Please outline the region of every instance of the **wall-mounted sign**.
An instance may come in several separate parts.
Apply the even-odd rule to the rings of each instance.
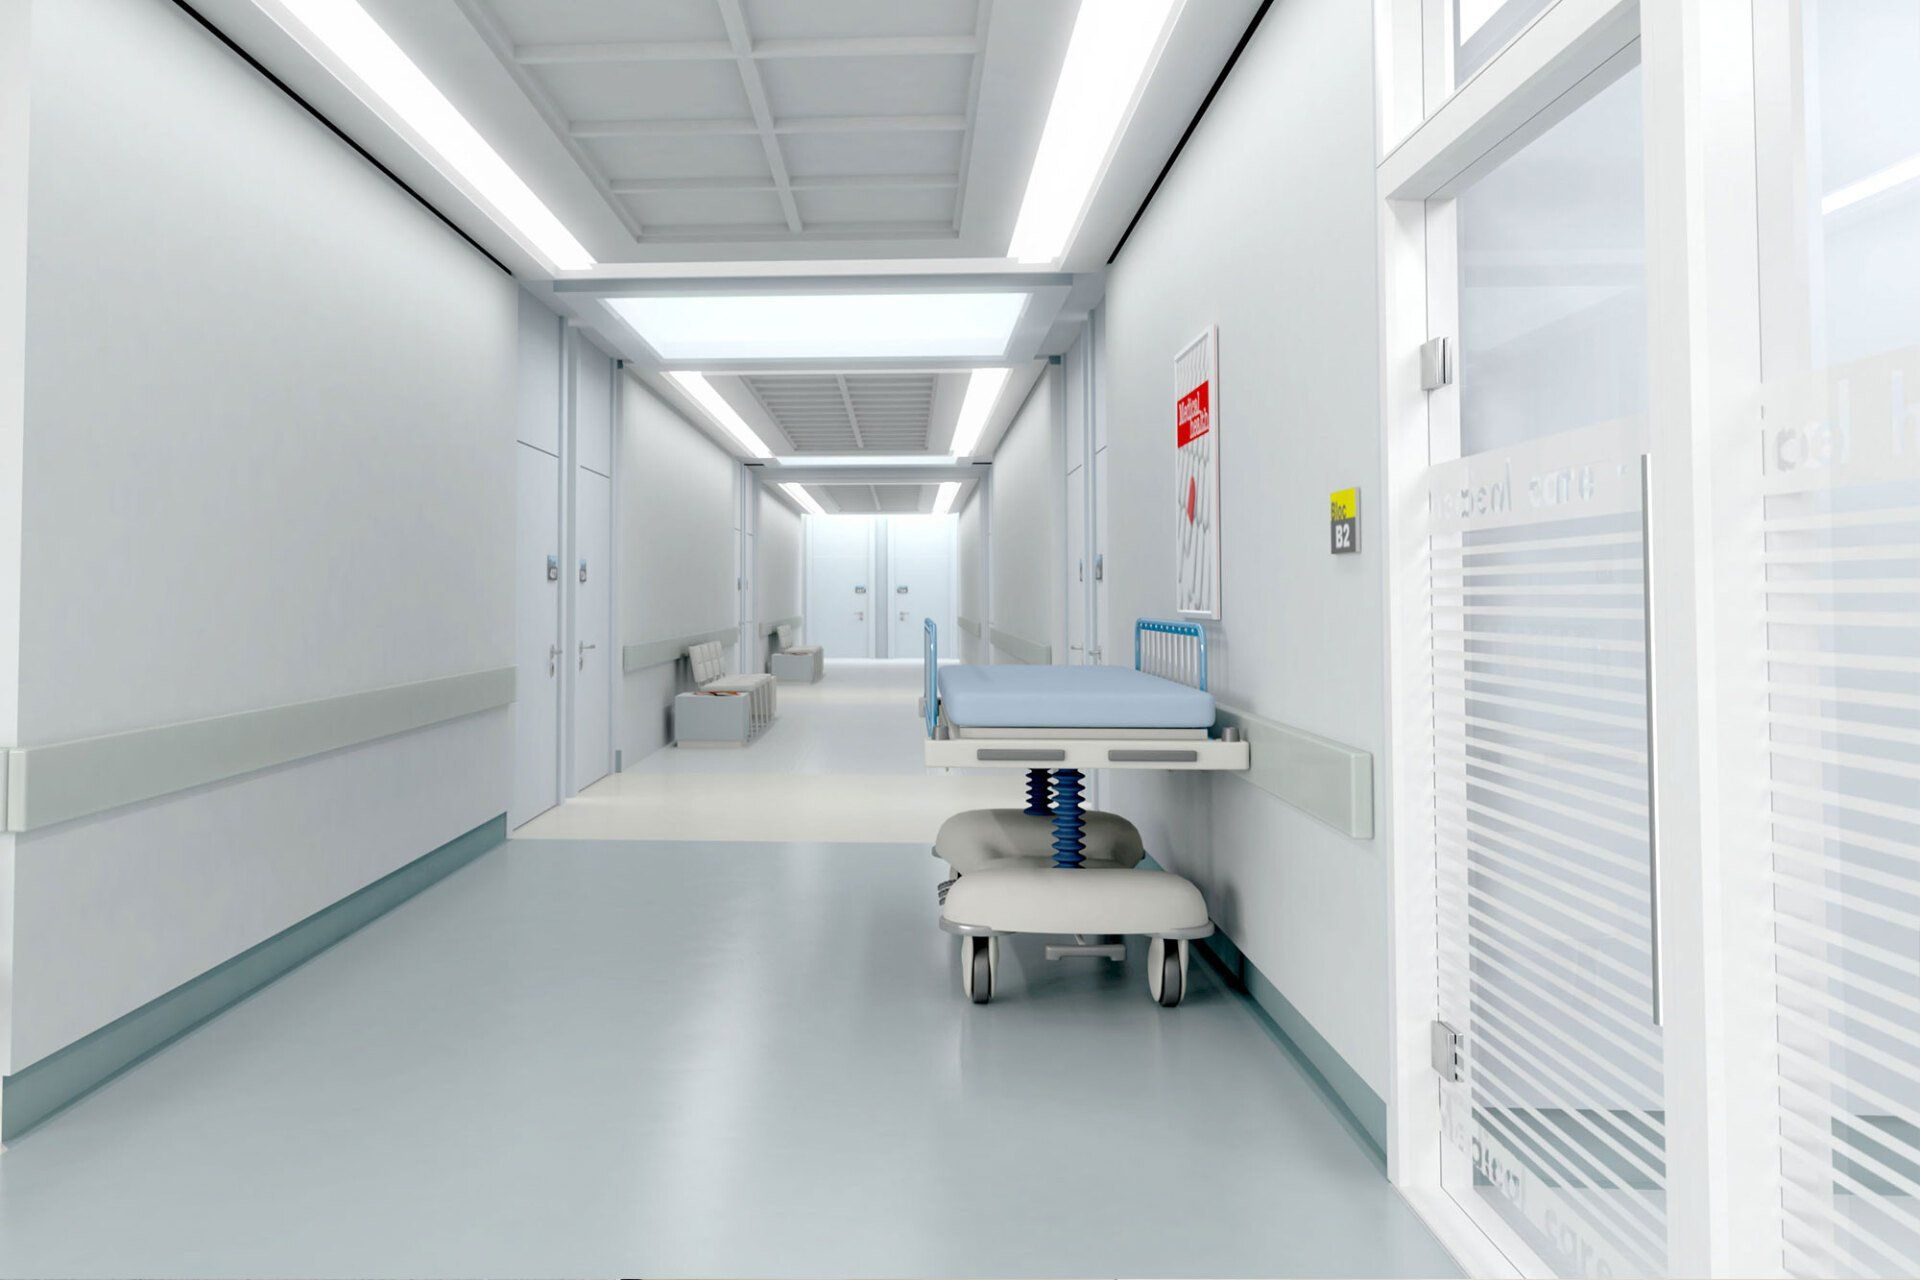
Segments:
[[[1359,547],[1358,530],[1358,492],[1355,487],[1333,492],[1330,496],[1331,550],[1333,554],[1356,553]]]
[[[1176,611],[1183,617],[1213,619],[1221,618],[1220,587],[1219,444],[1217,327],[1211,327],[1175,357],[1176,585]]]

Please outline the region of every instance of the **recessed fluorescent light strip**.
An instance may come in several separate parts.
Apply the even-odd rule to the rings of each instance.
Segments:
[[[1024,263],[1052,263],[1065,255],[1138,94],[1153,65],[1178,0],[1082,0],[1010,243],[1007,256]]]
[[[779,487],[791,498],[811,514],[822,515],[827,514],[817,501],[802,485],[790,482],[782,482]]]
[[[909,454],[892,455],[882,454],[840,455],[813,454],[809,455],[782,455],[773,460],[782,467],[880,467],[952,465],[959,460],[952,456]]]
[[[938,516],[949,514],[961,487],[959,481],[940,483],[931,514]]]
[[[555,270],[582,270],[596,265],[592,256],[482,136],[355,0],[259,0],[260,7],[298,39],[304,34],[320,45],[373,97],[413,135],[414,142],[513,232],[522,243]]]
[[[719,360],[794,359],[901,359],[924,358],[991,359],[1003,357],[1029,295],[1021,292],[903,293],[854,294],[656,295],[607,299],[607,305],[666,362],[691,363]]]
[[[977,445],[1009,376],[1009,370],[1005,368],[976,369],[971,373],[958,416],[950,452],[957,457],[970,456]]]
[[[698,372],[671,372],[668,377],[698,403],[708,416],[754,458],[771,458],[771,452],[760,438],[729,403]]]

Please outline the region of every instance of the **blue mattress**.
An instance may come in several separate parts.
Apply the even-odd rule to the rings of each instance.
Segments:
[[[1216,705],[1209,693],[1156,676],[1116,666],[959,666],[941,667],[938,678],[941,703],[949,722],[962,728],[1161,729],[1205,729],[1213,726]]]

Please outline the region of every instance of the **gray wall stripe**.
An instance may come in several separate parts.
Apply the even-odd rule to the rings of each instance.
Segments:
[[[7,829],[20,833],[189,789],[508,705],[514,698],[515,668],[499,668],[300,703],[54,744],[16,748],[8,752]]]
[[[982,634],[981,623],[960,614],[956,619],[959,628],[966,633],[977,638]]]
[[[1250,768],[1247,772],[1228,775],[1240,778],[1354,838],[1369,839],[1374,835],[1372,753],[1222,705],[1217,708],[1216,728],[1237,727],[1250,745]]]
[[[1052,663],[1052,650],[1050,646],[1031,642],[995,627],[990,629],[990,641],[992,645],[1023,663],[1038,665],[1046,665]]]
[[[9,1141],[79,1099],[128,1068],[506,840],[506,814],[501,814],[77,1041],[17,1071],[0,1082],[0,1141]]]
[[[736,626],[627,645],[622,650],[622,672],[629,673],[682,658],[689,647],[695,644],[717,641],[730,646],[737,643],[739,632]]]

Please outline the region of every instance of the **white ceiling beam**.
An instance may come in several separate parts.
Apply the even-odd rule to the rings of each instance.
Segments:
[[[797,234],[781,223],[650,225],[645,236],[650,242],[722,243],[770,240],[840,241],[847,240],[954,240],[958,235],[947,222],[928,222],[821,224],[802,228]]]
[[[795,235],[802,231],[802,223],[782,150],[774,129],[774,121],[759,70],[751,56],[751,41],[739,0],[716,0],[736,56],[738,70],[789,231]]]
[[[746,55],[756,60],[834,58],[970,56],[980,51],[981,43],[977,35],[936,36],[816,38],[775,39],[752,42]],[[733,61],[738,55],[731,41],[611,41],[568,43],[529,43],[513,47],[512,58],[523,65],[638,63],[678,61]]]
[[[752,43],[751,56],[757,59],[971,56],[981,50],[983,44],[977,35],[948,36],[844,37],[771,39]]]
[[[826,175],[790,178],[789,185],[792,190],[828,190],[953,189],[959,182],[954,175],[871,174],[867,175]],[[610,187],[617,194],[641,194],[666,191],[773,191],[776,187],[771,177],[705,176],[686,176],[613,180]]]
[[[654,136],[731,135],[755,136],[761,128],[754,118],[657,118],[633,119],[574,120],[568,123],[568,130],[574,138],[608,138]],[[964,132],[968,125],[965,115],[920,115],[832,116],[777,118],[771,121],[771,131],[777,134],[817,134],[919,132]]]
[[[915,115],[827,116],[786,118],[775,121],[775,131],[784,134],[853,133],[866,132],[963,132],[969,127],[966,115]]]
[[[964,180],[970,169],[979,102],[984,77],[986,37],[991,14],[991,0],[976,0],[975,21],[975,38],[977,50],[971,66],[965,115],[969,123],[961,138],[959,172],[962,181],[957,183],[951,213],[951,221],[956,234],[961,230],[966,193]]]
[[[1059,290],[1063,298],[1076,282],[1072,274],[1056,272],[983,271],[979,272],[926,272],[893,274],[799,275],[766,275],[581,277],[556,280],[551,287],[557,293],[584,293],[607,297],[667,295],[686,296],[749,296],[765,294],[874,293],[893,294],[999,292],[1029,292],[1042,289]]]
[[[852,431],[857,448],[863,449],[866,447],[858,415],[844,374],[836,374],[834,379]]]
[[[754,136],[759,132],[756,122],[749,118],[664,118],[660,119],[630,119],[576,120],[568,122],[567,129],[574,138],[605,138],[671,136],[733,135]]]
[[[512,50],[514,60],[524,65],[549,65],[660,62],[675,61],[731,61],[735,55],[728,41],[688,41],[666,42],[636,41],[610,41],[574,43],[536,43],[517,45]]]

